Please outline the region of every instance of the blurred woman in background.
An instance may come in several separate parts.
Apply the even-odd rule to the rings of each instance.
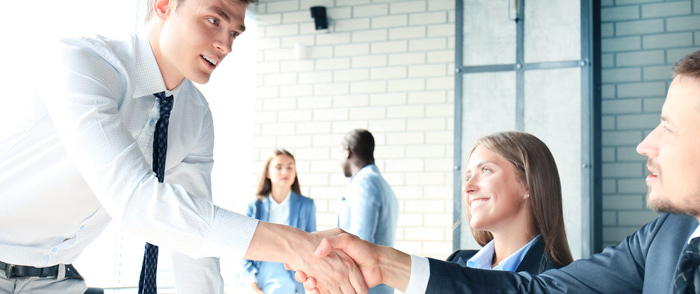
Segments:
[[[265,161],[256,193],[256,199],[248,204],[246,215],[262,221],[292,226],[307,232],[314,232],[316,228],[316,208],[313,200],[301,195],[299,181],[297,176],[294,156],[284,148],[273,151],[270,157]],[[253,293],[278,294],[305,294],[302,284],[295,281],[294,276],[294,271],[285,270],[283,263],[267,262],[244,260],[244,267],[247,272],[246,282],[250,285]]]

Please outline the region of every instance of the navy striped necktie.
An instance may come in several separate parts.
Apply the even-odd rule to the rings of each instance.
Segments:
[[[674,283],[674,294],[696,293],[694,283],[696,270],[700,264],[700,237],[696,237],[691,240],[684,250],[676,271]]]
[[[173,95],[165,97],[165,92],[154,93],[160,103],[160,117],[156,124],[154,134],[152,170],[155,172],[159,182],[163,182],[164,178],[165,163],[167,147],[167,136],[170,114],[173,104]],[[158,255],[158,246],[146,243],[139,283],[139,294],[157,294],[156,278]]]

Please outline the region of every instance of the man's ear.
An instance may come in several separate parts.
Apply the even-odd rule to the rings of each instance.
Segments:
[[[343,153],[345,158],[349,159],[352,155],[352,151],[349,148],[345,148]]]
[[[163,19],[167,17],[171,10],[174,10],[175,6],[174,8],[175,3],[174,1],[166,0],[154,0],[153,3],[153,12],[155,16],[155,17]]]

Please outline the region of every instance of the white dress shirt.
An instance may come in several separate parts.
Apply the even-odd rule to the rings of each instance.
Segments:
[[[151,168],[153,132],[158,116],[158,104],[152,94],[166,89],[146,34],[140,34],[117,40],[103,37],[65,39],[55,47],[44,49],[45,56],[31,56],[26,60],[41,59],[40,66],[33,69],[34,88],[9,89],[9,93],[22,95],[3,98],[4,110],[0,110],[0,259],[7,263],[40,267],[73,262],[85,247],[103,231],[110,219],[120,222],[124,229],[151,243],[195,257],[243,257],[256,229],[258,221],[213,205],[210,184],[214,136],[211,112],[203,95],[186,79],[170,93],[175,96],[169,127],[165,183],[159,183]],[[183,275],[178,275],[178,268],[186,272],[189,265],[194,264],[204,269],[195,272],[206,276],[189,276],[189,281],[203,287],[191,293],[204,293],[203,288],[223,293],[223,282],[219,274],[218,259],[195,260],[181,254],[173,262],[177,286]]]
[[[688,239],[687,241],[688,245],[692,239],[698,237],[700,237],[700,224],[696,229],[691,235]]]
[[[430,275],[430,267],[428,258],[412,255],[411,256],[411,270],[408,284],[406,290],[403,294],[425,294],[427,289],[428,284]]]

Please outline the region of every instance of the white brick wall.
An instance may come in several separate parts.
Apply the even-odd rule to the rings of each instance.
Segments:
[[[400,214],[396,247],[409,253],[440,258],[451,254],[452,230],[452,184],[453,120],[454,0],[407,1],[331,0],[261,0],[256,9],[258,25],[257,85],[253,153],[258,157],[252,172],[256,180],[261,162],[272,148],[285,148],[295,154],[303,193],[315,199],[318,211],[318,229],[326,229],[335,226],[336,199],[349,181],[341,173],[338,161],[341,154],[340,140],[345,133],[354,128],[367,128],[374,134],[377,144],[375,155],[379,168],[399,198]],[[329,33],[315,31],[308,7],[316,5],[326,6],[331,23]],[[299,60],[294,59],[294,45],[299,42],[306,46],[306,58]]]
[[[646,186],[643,181],[645,158],[636,153],[635,148],[648,132],[658,124],[660,111],[671,77],[671,68],[677,59],[700,48],[698,37],[700,32],[700,1],[678,0],[669,1],[653,0],[601,1],[602,120],[603,228],[603,246],[616,245],[629,234],[657,216],[645,206]]]

